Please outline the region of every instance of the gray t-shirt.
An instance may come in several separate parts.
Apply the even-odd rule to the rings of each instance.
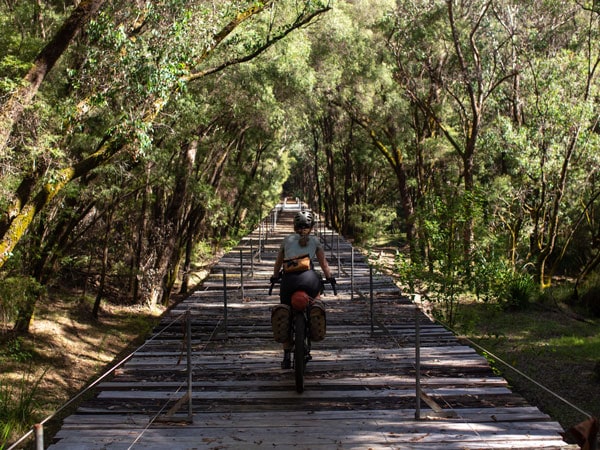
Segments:
[[[308,254],[311,260],[314,260],[317,251],[321,246],[319,239],[314,235],[309,235],[308,243],[304,247],[299,244],[300,235],[295,233],[294,234],[287,236],[282,243],[281,247],[284,251],[284,259],[289,259]]]

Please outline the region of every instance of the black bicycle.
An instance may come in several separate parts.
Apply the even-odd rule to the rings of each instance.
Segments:
[[[292,314],[291,324],[292,352],[293,357],[292,364],[295,375],[296,392],[301,393],[304,391],[304,375],[307,363],[311,358],[310,352],[311,348],[311,338],[320,340],[324,338],[325,330],[325,321],[324,309],[318,300],[310,298],[305,304],[299,304],[293,303],[291,308]],[[312,308],[321,308],[323,313],[322,317],[323,323],[319,324],[314,323],[311,328],[311,316],[313,321],[319,320],[316,315],[311,314]],[[336,282],[335,278],[322,280],[322,288],[325,282],[329,283],[335,295],[337,295]],[[270,296],[274,286],[280,279],[272,282],[269,291]]]

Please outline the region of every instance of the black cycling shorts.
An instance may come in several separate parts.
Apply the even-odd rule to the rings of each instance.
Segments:
[[[280,289],[280,299],[281,303],[290,305],[292,294],[296,291],[301,290],[306,292],[311,297],[316,298],[320,293],[322,288],[321,284],[321,280],[318,274],[313,270],[307,270],[302,272],[292,272],[283,274]]]

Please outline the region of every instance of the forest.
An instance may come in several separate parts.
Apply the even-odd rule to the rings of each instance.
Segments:
[[[189,290],[187,276],[194,261],[208,259],[253,229],[283,196],[300,197],[325,216],[328,225],[366,248],[383,235],[394,236],[395,271],[414,292],[424,282],[445,305],[443,316],[452,324],[457,296],[463,293],[508,307],[518,307],[558,284],[568,283],[570,302],[591,316],[600,317],[600,182],[599,121],[600,6],[596,1],[468,0],[272,0],[268,1],[186,0],[3,0],[0,6],[0,323],[3,332],[27,333],[37,305],[59,286],[77,289],[92,297],[91,315],[97,317],[103,301],[150,306],[167,304],[174,293]]]

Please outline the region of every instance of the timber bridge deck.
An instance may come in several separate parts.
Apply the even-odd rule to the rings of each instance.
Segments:
[[[275,292],[268,296],[268,282],[281,238],[290,232],[293,208],[280,213],[277,222],[273,216],[221,259],[201,288],[165,314],[154,335],[114,372],[114,377],[97,385],[95,394],[66,419],[49,448],[53,450],[98,449],[400,449],[556,449],[575,448],[562,441],[560,425],[509,389],[504,379],[494,375],[486,360],[441,326],[433,323],[385,276],[373,273],[362,256],[354,251],[350,244],[329,230],[319,230],[338,283],[338,296],[327,290],[323,299],[328,311],[326,340],[313,344],[313,359],[307,366],[304,394],[295,392],[293,371],[280,369],[281,348],[273,339],[270,327],[270,307],[279,301]],[[416,364],[416,323],[420,332],[420,363]],[[189,363],[184,330],[190,329]],[[422,377],[416,382],[417,366]],[[423,395],[415,394],[419,384]]]

